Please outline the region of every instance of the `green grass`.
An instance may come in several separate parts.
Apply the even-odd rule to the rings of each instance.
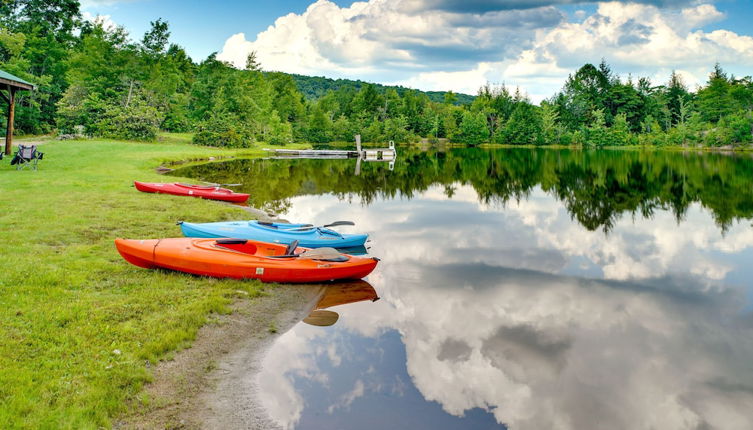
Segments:
[[[126,263],[118,254],[112,241],[117,237],[135,238],[180,237],[176,220],[211,221],[249,216],[243,211],[209,201],[137,192],[131,185],[133,180],[164,180],[153,169],[166,160],[227,155],[232,151],[186,145],[179,136],[168,143],[139,143],[104,141],[51,142],[39,147],[45,154],[38,171],[16,171],[5,158],[0,165],[0,334],[0,428],[88,428],[109,427],[114,416],[125,411],[126,405],[135,400],[150,375],[146,365],[188,345],[211,313],[227,313],[228,305],[235,295],[256,296],[262,292],[261,283],[210,279],[163,271],[144,270]]]

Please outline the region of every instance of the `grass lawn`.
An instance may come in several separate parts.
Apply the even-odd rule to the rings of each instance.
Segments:
[[[247,212],[206,200],[141,193],[131,186],[134,179],[164,181],[153,169],[163,161],[233,154],[233,151],[199,147],[184,143],[183,136],[161,136],[160,143],[129,143],[110,141],[82,141],[50,142],[39,147],[45,154],[38,171],[16,171],[7,158],[0,162],[0,356],[0,428],[88,428],[109,427],[113,416],[123,412],[130,401],[149,402],[141,394],[141,386],[150,379],[149,366],[172,352],[187,346],[210,314],[227,312],[227,306],[235,296],[254,296],[263,292],[260,282],[217,280],[169,272],[144,270],[124,262],[113,245],[115,237],[136,238],[180,237],[176,220],[210,221],[247,217]]]

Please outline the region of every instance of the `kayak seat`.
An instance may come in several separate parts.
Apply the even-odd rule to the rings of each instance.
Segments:
[[[37,164],[39,160],[43,159],[43,153],[38,151],[36,145],[19,145],[16,153],[11,161],[11,165],[17,165],[17,171],[26,168],[37,170]]]

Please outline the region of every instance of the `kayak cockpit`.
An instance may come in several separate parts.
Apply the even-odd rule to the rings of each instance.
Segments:
[[[204,240],[193,242],[197,247],[218,249],[250,255],[257,257],[282,257],[288,254],[285,247],[273,244],[268,244],[242,239],[227,238],[229,239]]]
[[[238,252],[251,255],[255,255],[258,251],[258,247],[254,244],[247,241],[249,240],[241,239],[220,239],[215,241],[215,246],[221,248],[227,249]]]

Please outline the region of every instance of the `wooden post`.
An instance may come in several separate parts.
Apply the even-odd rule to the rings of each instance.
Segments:
[[[11,155],[12,143],[13,131],[14,117],[15,89],[9,86],[8,87],[9,94],[8,101],[8,114],[6,134],[5,149],[5,155]]]

